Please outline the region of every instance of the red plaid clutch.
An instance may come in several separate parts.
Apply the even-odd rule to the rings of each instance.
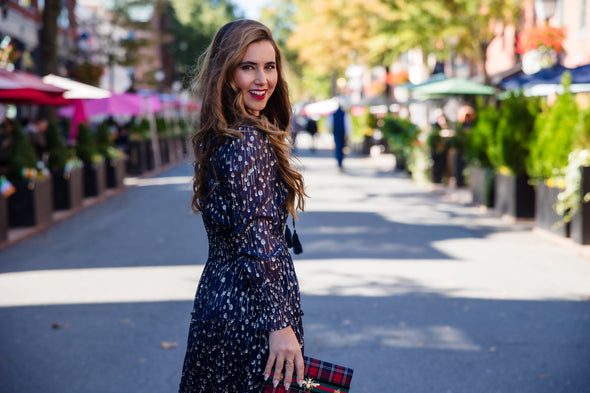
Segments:
[[[272,384],[272,374],[268,379],[264,393],[303,393],[307,392],[322,393],[347,393],[350,389],[350,385],[353,373],[352,369],[316,359],[304,356],[304,383],[302,388],[297,385],[295,375],[289,391],[284,390],[282,377],[278,386],[275,389]]]

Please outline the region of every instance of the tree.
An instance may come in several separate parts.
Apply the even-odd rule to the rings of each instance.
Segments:
[[[382,13],[387,8],[378,0],[318,0],[311,2],[300,0],[295,0],[297,10],[294,16],[296,27],[288,42],[288,47],[297,51],[300,64],[310,67],[323,74],[331,76],[332,94],[337,90],[335,84],[337,76],[342,74],[349,64],[366,62],[366,42],[373,32],[372,26],[379,21]]]
[[[199,57],[206,49],[221,26],[239,16],[234,5],[229,0],[171,0],[170,19],[171,17],[170,33],[175,39],[167,44],[176,62],[174,79],[181,80],[186,88],[191,84],[190,78],[194,72]]]

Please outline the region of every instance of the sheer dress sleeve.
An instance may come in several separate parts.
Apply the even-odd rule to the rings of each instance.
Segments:
[[[262,330],[273,331],[290,326],[292,319],[292,311],[289,306],[288,293],[290,286],[288,276],[284,271],[290,258],[284,239],[278,197],[276,159],[268,142],[258,131],[246,131],[243,140],[236,138],[221,149],[218,164],[218,173],[230,196],[227,212],[230,226],[237,251],[237,265],[242,268],[249,285],[254,289],[255,302],[258,306],[258,325]]]

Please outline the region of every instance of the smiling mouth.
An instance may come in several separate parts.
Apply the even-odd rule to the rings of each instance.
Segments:
[[[259,100],[263,100],[266,96],[266,90],[249,90],[249,93],[252,98]]]

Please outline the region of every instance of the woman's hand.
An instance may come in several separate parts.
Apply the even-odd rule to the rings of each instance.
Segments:
[[[274,369],[273,386],[277,387],[280,380],[281,373],[284,369],[284,382],[285,390],[288,390],[293,378],[294,371],[296,371],[296,377],[298,385],[302,386],[304,378],[304,362],[299,343],[291,327],[290,326],[283,329],[269,333],[269,357],[265,368],[264,375],[265,380],[267,380],[271,372],[274,364]]]

